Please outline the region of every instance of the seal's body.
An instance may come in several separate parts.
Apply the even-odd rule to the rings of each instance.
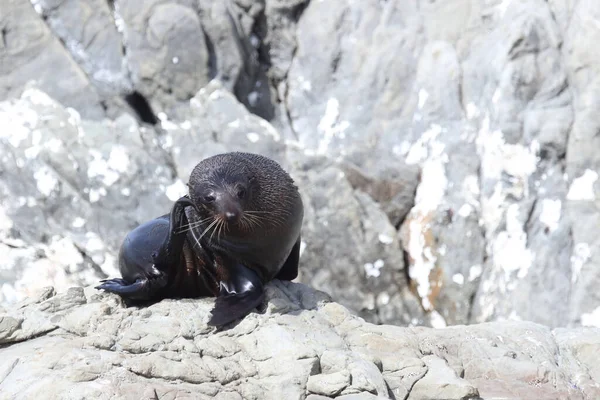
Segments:
[[[98,288],[116,293],[129,300],[159,300],[166,297],[189,297],[218,296],[213,312],[210,325],[222,325],[245,315],[260,304],[264,297],[264,285],[273,278],[291,280],[297,277],[300,245],[300,233],[303,216],[302,200],[290,176],[274,161],[260,155],[247,153],[225,153],[202,160],[193,170],[188,184],[190,193],[176,201],[171,213],[141,225],[128,234],[121,248],[119,259],[122,278],[103,281]]]

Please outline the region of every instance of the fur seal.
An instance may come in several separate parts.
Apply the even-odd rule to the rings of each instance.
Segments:
[[[217,296],[209,325],[220,326],[243,317],[261,304],[264,298],[264,285],[272,279],[291,280],[297,278],[300,248],[300,235],[303,217],[303,205],[299,192],[292,179],[275,161],[257,154],[234,152],[216,155],[203,160],[193,169],[188,185],[190,193],[175,202],[170,213],[140,225],[126,236],[119,253],[119,265],[122,278],[104,280],[97,288],[118,294],[128,301],[157,301],[163,298]]]

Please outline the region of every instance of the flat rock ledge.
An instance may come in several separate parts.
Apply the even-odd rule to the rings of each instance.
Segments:
[[[58,295],[51,287],[39,295],[9,309],[0,309],[0,399],[298,399],[317,400],[333,398],[346,400],[395,399],[600,399],[600,328],[551,329],[531,322],[507,321],[439,329],[373,325],[352,314],[325,294],[301,284],[275,281],[266,286],[268,303],[263,313],[252,313],[242,321],[219,331],[205,325],[215,299],[167,300],[141,308],[125,307],[117,296],[101,293],[90,287],[76,287]]]

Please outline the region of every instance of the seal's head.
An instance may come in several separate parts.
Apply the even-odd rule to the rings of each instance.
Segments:
[[[200,161],[192,171],[188,185],[190,199],[193,203],[193,207],[186,207],[185,211],[189,224],[189,237],[197,245],[237,260],[248,266],[253,266],[263,278],[273,277],[289,256],[292,248],[298,243],[303,217],[303,207],[301,197],[291,177],[276,161],[258,154],[238,152],[231,152],[213,156]]]
[[[190,197],[200,215],[204,219],[209,219],[226,224],[228,227],[238,225],[243,218],[245,212],[252,203],[253,183],[248,173],[242,168],[238,169],[228,168],[227,164],[206,163],[195,168],[188,184]]]

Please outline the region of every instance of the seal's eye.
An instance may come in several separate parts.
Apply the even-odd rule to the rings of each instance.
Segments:
[[[203,197],[204,202],[207,203],[211,203],[215,201],[215,196],[211,194],[208,194]]]
[[[241,199],[245,198],[246,194],[246,189],[242,187],[239,187],[237,190],[237,196],[240,200]]]

